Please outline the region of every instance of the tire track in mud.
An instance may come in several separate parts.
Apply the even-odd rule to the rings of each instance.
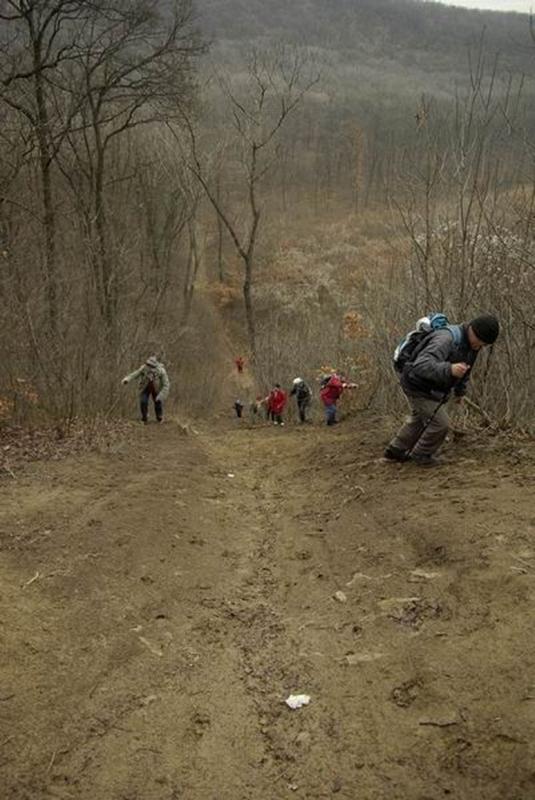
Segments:
[[[302,432],[285,431],[283,445],[278,441],[277,432],[266,431],[252,452],[250,441],[240,439],[241,434],[232,434],[222,440],[223,448],[228,449],[230,438],[234,458],[241,456],[237,471],[244,476],[255,512],[256,547],[250,558],[254,573],[246,579],[238,598],[227,611],[238,623],[235,642],[240,649],[244,683],[253,700],[259,731],[263,739],[265,751],[259,766],[270,784],[270,798],[287,797],[295,791],[308,798],[331,797],[333,792],[347,798],[339,773],[337,751],[345,749],[338,737],[336,715],[317,699],[321,694],[315,675],[315,659],[325,659],[326,653],[305,651],[302,632],[310,623],[317,629],[323,628],[315,618],[314,604],[306,601],[306,593],[296,604],[304,568],[309,573],[314,567],[307,545],[308,527],[303,529],[293,506],[293,493],[288,491],[287,474],[277,478],[272,469],[273,455],[280,449],[290,458],[303,447]],[[326,559],[327,545],[318,542],[321,555],[317,575],[321,580],[320,601],[325,607],[332,604],[327,586],[330,569]],[[290,711],[283,700],[291,693],[306,693],[312,696],[312,705],[299,711]],[[312,511],[320,529],[325,524],[322,512]],[[330,629],[334,626],[328,614],[323,627]],[[308,495],[308,487],[293,486]]]
[[[264,463],[258,464],[258,451],[255,460],[251,463],[251,444],[246,442],[242,453],[242,442],[237,436],[233,436],[232,452],[242,487],[239,491],[242,501],[244,490],[248,497],[249,509],[247,525],[255,531],[254,547],[249,555],[250,572],[236,589],[235,596],[226,601],[223,614],[233,624],[235,645],[240,653],[241,678],[252,701],[256,716],[256,725],[263,744],[263,752],[258,767],[272,786],[272,797],[286,796],[292,778],[286,763],[290,757],[285,747],[278,739],[276,733],[277,723],[284,713],[284,688],[290,681],[290,668],[284,642],[286,631],[283,615],[277,604],[278,586],[276,547],[278,532],[274,520],[273,479],[265,470]],[[227,451],[228,442],[225,436],[221,446]]]

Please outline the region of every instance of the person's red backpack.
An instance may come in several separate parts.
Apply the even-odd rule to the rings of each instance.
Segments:
[[[345,385],[337,374],[331,376],[320,393],[321,401],[326,405],[333,405],[339,398],[343,391]]]

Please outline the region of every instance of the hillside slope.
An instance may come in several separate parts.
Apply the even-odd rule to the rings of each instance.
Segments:
[[[422,800],[447,796],[462,800],[527,800],[534,792],[533,640],[529,635],[534,609],[533,445],[474,436],[451,446],[452,465],[429,474],[409,465],[382,464],[377,458],[387,432],[379,419],[363,414],[333,430],[318,426],[241,427],[233,420],[185,437],[176,423],[141,428],[114,453],[35,467],[2,485],[0,633],[4,658],[0,667],[0,782],[9,800],[95,800],[269,800],[339,798],[346,800]],[[310,706],[293,712],[283,703],[290,693],[310,694]]]

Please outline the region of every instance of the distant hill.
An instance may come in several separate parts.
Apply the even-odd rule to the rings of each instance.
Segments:
[[[217,42],[225,41],[245,43],[274,40],[294,41],[342,55],[352,62],[367,58],[389,58],[402,66],[457,72],[466,60],[467,48],[476,45],[483,35],[488,53],[499,53],[504,66],[525,71],[535,69],[535,47],[530,37],[529,18],[527,14],[474,11],[421,0],[195,0],[202,30]]]
[[[423,97],[449,112],[454,96],[470,85],[470,70],[482,55],[487,77],[497,67],[495,93],[505,92],[511,75],[524,76],[525,124],[529,131],[535,132],[535,45],[530,33],[529,16],[525,14],[475,11],[419,0],[195,0],[200,28],[211,41],[211,64],[223,65],[231,72],[240,72],[244,50],[253,46],[264,48],[282,42],[293,42],[310,49],[317,60],[321,74],[319,89],[308,97],[298,119],[292,124],[291,135],[302,146],[320,154],[322,167],[330,176],[325,185],[342,185],[346,179],[343,167],[337,167],[336,158],[353,146],[347,143],[357,130],[366,137],[366,164],[377,182],[391,153],[412,149],[419,133],[415,123]],[[314,130],[315,143],[311,144],[309,133]]]

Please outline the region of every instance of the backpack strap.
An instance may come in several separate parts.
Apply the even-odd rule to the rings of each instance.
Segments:
[[[411,355],[408,363],[413,363],[416,359],[424,350],[433,334],[437,333],[439,331],[447,329],[452,335],[454,345],[458,346],[462,343],[463,337],[463,329],[461,325],[452,325],[454,324],[426,332],[422,339],[417,345]]]

